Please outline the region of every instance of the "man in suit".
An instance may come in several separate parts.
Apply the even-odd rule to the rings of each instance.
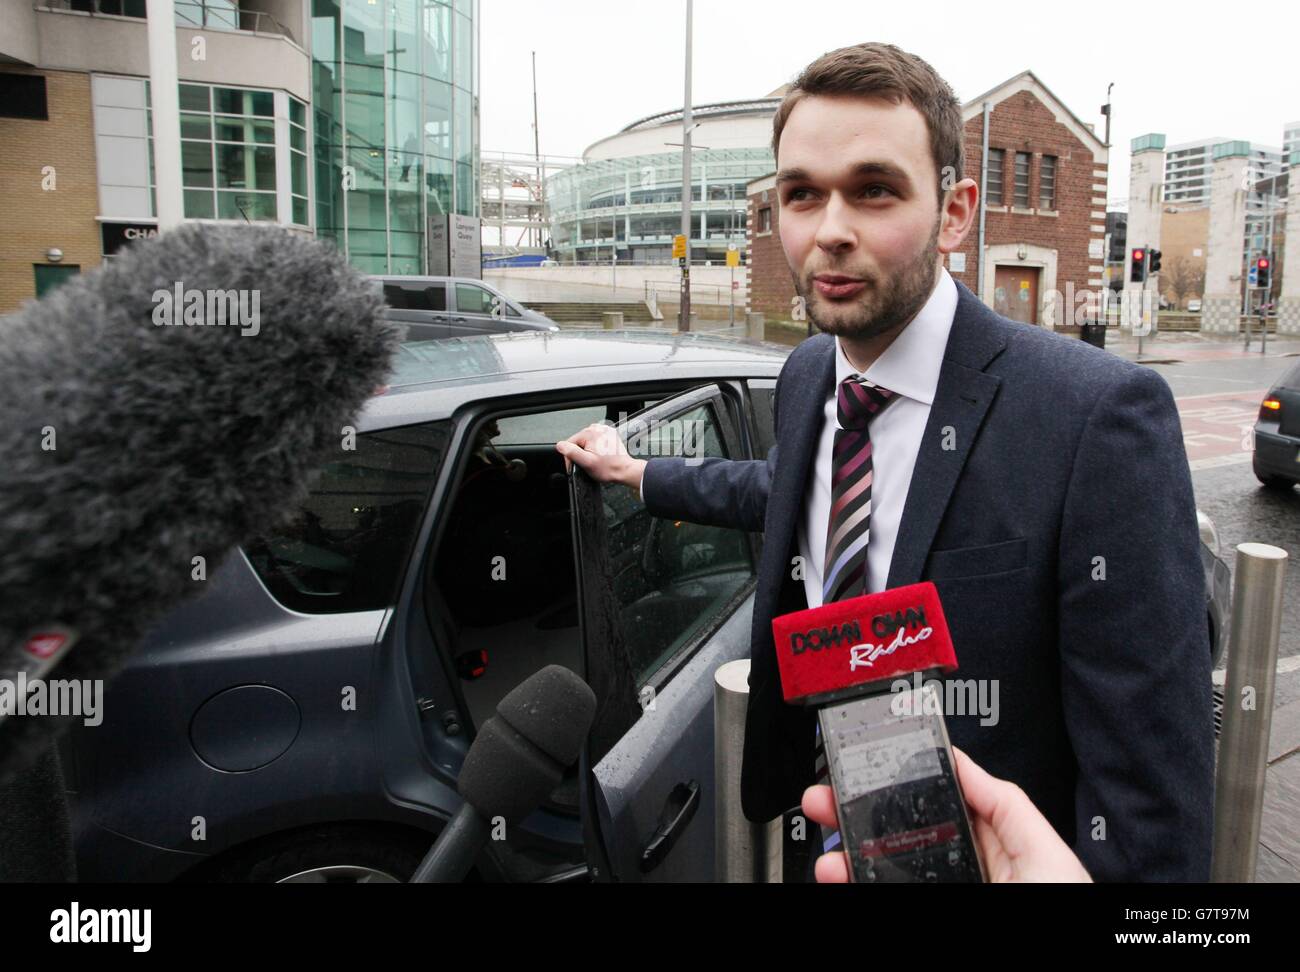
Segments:
[[[960,247],[977,214],[978,187],[963,175],[961,112],[951,90],[926,62],[889,45],[863,44],[828,53],[804,69],[773,119],[780,236],[799,294],[821,333],[797,346],[782,369],[773,399],[776,442],[766,460],[632,459],[606,427],[591,426],[556,447],[596,478],[638,488],[651,514],[764,533],[764,545],[754,602],[750,686],[742,778],[743,811],[751,821],[770,820],[796,805],[817,776],[814,712],[783,702],[771,629],[772,617],[832,600],[931,579],[937,585],[964,679],[997,693],[997,719],[970,712],[947,713],[951,741],[991,773],[1020,786],[1097,880],[1206,881],[1209,875],[1213,792],[1210,650],[1193,494],[1178,414],[1168,385],[1158,374],[1079,341],[999,317],[946,273],[942,256]]]

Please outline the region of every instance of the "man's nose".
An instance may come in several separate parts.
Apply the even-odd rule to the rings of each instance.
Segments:
[[[823,212],[822,218],[816,234],[816,245],[828,253],[836,253],[853,247],[856,243],[856,235],[851,224],[851,209],[839,193],[832,193]]]

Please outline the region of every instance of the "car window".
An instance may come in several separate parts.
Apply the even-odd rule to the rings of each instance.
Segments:
[[[536,444],[553,444],[574,434],[588,425],[603,421],[606,417],[606,405],[593,405],[546,412],[506,417],[496,419],[498,434],[491,437],[493,444],[497,446]]]
[[[601,490],[611,562],[614,566],[613,589],[619,608],[621,625],[637,685],[642,685],[697,635],[718,620],[718,616],[754,575],[753,559],[746,532],[652,517],[633,490],[605,483]],[[629,452],[638,457],[675,456],[688,458],[728,457],[712,405],[704,405],[628,437]]]
[[[305,502],[285,526],[246,545],[245,550],[254,569],[275,599],[290,610],[314,614],[351,612],[387,607],[393,603],[415,533],[446,449],[451,423],[437,422],[356,435],[355,447],[342,458],[325,466]]]
[[[446,311],[446,284],[411,281],[402,282],[386,282],[383,288],[385,300],[390,308],[415,310]]]
[[[763,379],[749,382],[751,405],[756,434],[755,457],[766,459],[775,441],[773,402],[776,381]]]
[[[1286,388],[1292,390],[1300,390],[1300,362],[1297,362],[1294,366],[1287,371],[1281,380],[1278,381],[1277,387]]]
[[[456,302],[458,311],[463,313],[490,314],[492,309],[493,300],[498,298],[483,288],[474,285],[457,283],[456,288]]]

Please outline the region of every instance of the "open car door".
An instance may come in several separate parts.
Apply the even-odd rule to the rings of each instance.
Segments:
[[[713,675],[718,666],[748,655],[758,538],[743,531],[651,517],[635,491],[622,486],[597,483],[575,466],[570,477],[582,636],[588,680],[598,699],[597,715],[582,755],[579,797],[588,862],[596,880],[681,882],[715,880]],[[662,401],[628,420],[618,428],[634,457],[660,457],[747,459],[737,423],[744,405],[734,385],[700,387]]]

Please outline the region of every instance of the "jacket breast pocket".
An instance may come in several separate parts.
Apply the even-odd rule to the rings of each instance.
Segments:
[[[924,578],[932,580],[979,577],[1010,572],[1025,568],[1027,561],[1027,540],[1022,537],[991,544],[931,551],[927,560]]]

